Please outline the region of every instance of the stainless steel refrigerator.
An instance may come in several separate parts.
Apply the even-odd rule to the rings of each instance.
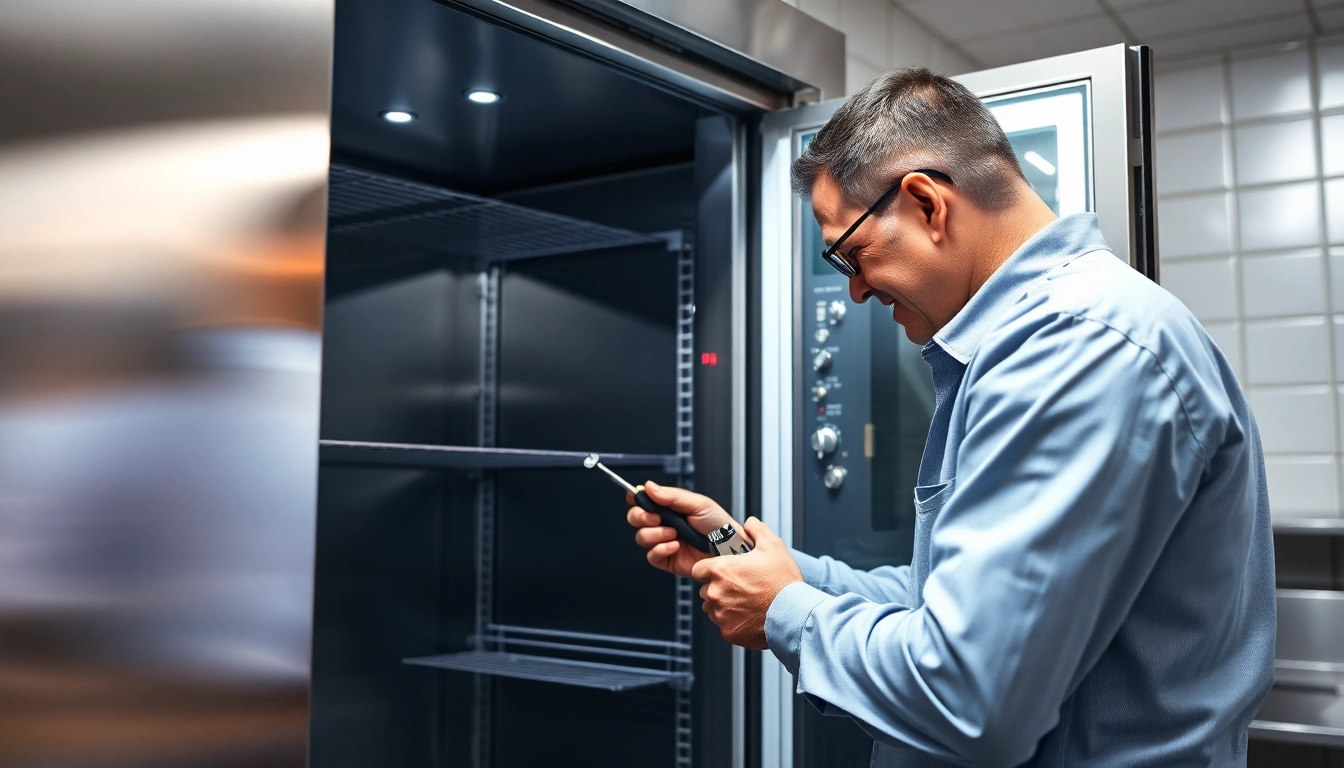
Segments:
[[[693,484],[741,517],[757,513],[800,548],[872,564],[908,556],[908,511],[899,503],[927,398],[920,374],[891,334],[862,307],[831,309],[836,279],[814,267],[815,224],[787,189],[788,166],[843,93],[843,36],[778,0],[444,0],[61,4],[20,1],[0,16],[0,317],[0,762],[7,766],[590,765],[757,766],[836,765],[867,746],[805,714],[773,659],[727,647],[697,609],[692,586],[649,570],[630,538],[620,492],[580,463],[593,450],[632,478]],[[1147,54],[1119,46],[962,77],[991,104],[1021,148],[1038,191],[1061,211],[1095,210],[1115,251],[1154,275]],[[842,434],[839,452],[820,465],[805,448],[811,431],[830,424]],[[827,403],[812,400],[819,351],[833,355]],[[839,488],[825,488],[825,469],[842,460],[848,473]]]

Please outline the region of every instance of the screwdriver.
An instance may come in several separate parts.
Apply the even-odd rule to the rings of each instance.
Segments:
[[[682,541],[700,550],[714,554],[709,546],[707,537],[694,530],[683,515],[650,499],[642,487],[635,487],[601,463],[599,454],[590,454],[584,461],[584,466],[589,469],[596,468],[601,469],[617,484],[630,493],[639,507],[658,516],[662,526],[673,528]]]

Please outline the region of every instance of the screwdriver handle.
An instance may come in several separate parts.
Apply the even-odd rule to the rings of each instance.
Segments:
[[[673,528],[678,533],[678,537],[684,542],[704,552],[709,552],[708,538],[691,527],[685,516],[669,508],[654,502],[641,487],[635,495],[634,499],[638,506],[647,511],[656,515],[660,518],[660,525]]]

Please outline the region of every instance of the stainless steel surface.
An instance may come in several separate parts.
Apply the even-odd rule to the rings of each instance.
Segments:
[[[683,686],[688,684],[692,675],[688,672],[677,672],[595,662],[589,662],[493,651],[469,651],[461,653],[407,658],[403,663],[487,675],[492,675],[606,690],[616,692],[656,686]]]
[[[838,432],[834,427],[828,426],[823,426],[815,431],[812,435],[810,441],[812,449],[817,453],[817,459],[823,458],[826,454],[834,452],[838,446],[840,436]]]
[[[792,6],[773,0],[573,0],[580,5],[654,34],[791,94],[810,89],[816,92],[807,96],[813,101],[844,96],[844,35]]]
[[[827,308],[827,318],[830,325],[835,326],[843,322],[847,312],[847,304],[843,301],[837,300],[831,302]]]
[[[1333,747],[1344,747],[1344,698],[1339,689],[1276,686],[1271,691],[1249,728],[1250,738]]]
[[[0,17],[0,277],[0,638],[0,764],[10,768],[306,765],[322,290],[332,5],[325,0],[61,2],[10,0]]]
[[[767,84],[762,80],[774,80],[774,67],[754,65],[749,58],[739,56],[735,66],[725,66],[703,55],[685,55],[686,46],[661,34],[653,34],[624,13],[625,21],[613,24],[609,14],[596,15],[592,10],[550,0],[438,0],[447,4],[467,8],[484,17],[500,21],[609,63],[645,79],[673,88],[716,107],[736,111],[774,111],[804,100],[816,100],[811,94],[794,90],[799,85],[830,88],[836,83],[797,83],[786,75],[784,84]],[[784,14],[791,26],[775,25],[770,31],[780,39],[768,47],[774,51],[794,47],[793,59],[801,61],[814,55],[830,63],[816,69],[817,76],[833,77],[834,57],[838,57],[843,75],[843,47],[808,54],[803,51],[823,47],[804,35],[819,34],[832,41],[837,34],[796,15]],[[627,11],[618,5],[607,10]]]
[[[638,493],[638,489],[598,461],[590,465],[585,459],[585,467],[590,468],[596,467],[606,474],[618,485],[632,494]],[[597,455],[591,455],[590,459]]]
[[[1275,518],[1272,522],[1275,532],[1298,534],[1338,535],[1344,534],[1344,519],[1338,518]]]
[[[324,439],[320,441],[322,464],[368,465],[433,468],[488,469],[563,468],[573,467],[587,455],[581,452],[530,449],[480,448],[473,446],[455,446],[389,443]],[[620,466],[656,467],[666,470],[670,466],[674,468],[681,464],[675,455],[605,453],[608,462]]]
[[[1278,589],[1277,593],[1278,621],[1275,656],[1278,661],[1321,662],[1344,665],[1344,592],[1320,590]]]
[[[830,465],[825,468],[823,479],[823,483],[828,490],[837,490],[841,488],[848,473],[843,466]]]
[[[812,366],[813,370],[817,372],[825,372],[831,365],[833,358],[832,354],[826,350],[821,350],[814,356]]]
[[[588,252],[608,248],[639,245],[665,247],[662,239],[608,226],[364,170],[336,164],[331,169],[329,233],[334,241],[348,237],[430,253],[473,258],[487,264],[509,260]]]

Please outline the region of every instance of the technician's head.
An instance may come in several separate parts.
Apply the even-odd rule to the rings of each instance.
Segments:
[[[893,316],[913,342],[925,343],[960,310],[999,264],[1021,243],[1011,241],[1021,218],[1039,218],[1044,206],[1024,178],[1011,145],[996,120],[975,95],[956,82],[922,68],[889,71],[849,98],[822,128],[792,168],[794,192],[809,197],[827,246],[838,246],[827,259],[850,277],[851,298],[860,303],[872,296],[893,307]],[[845,233],[875,204],[873,212],[845,237]]]

